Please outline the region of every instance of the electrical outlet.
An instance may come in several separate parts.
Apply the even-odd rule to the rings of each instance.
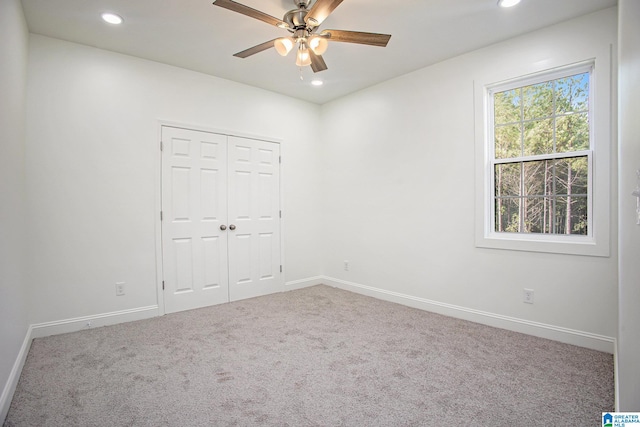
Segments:
[[[92,325],[91,321],[86,321],[85,326],[88,329],[92,327]]]
[[[121,296],[125,295],[125,282],[117,282],[116,285],[116,296]]]
[[[346,260],[344,262],[344,271],[349,271],[349,262],[350,261]]]
[[[523,289],[523,301],[524,303],[533,304],[534,302],[534,290],[532,289],[525,289],[527,288]]]

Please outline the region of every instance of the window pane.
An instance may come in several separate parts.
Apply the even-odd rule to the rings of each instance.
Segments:
[[[556,195],[570,195],[575,194],[586,195],[588,191],[588,160],[586,156],[557,160],[555,169],[556,187]]]
[[[501,92],[494,94],[494,121],[496,125],[518,122],[521,120],[521,105],[520,88],[508,91]]]
[[[542,83],[523,87],[524,113],[524,120],[538,119],[551,117],[554,111],[553,100],[553,86],[552,82],[546,82]]]
[[[524,196],[541,196],[553,194],[553,161],[543,160],[541,161],[524,162]]]
[[[588,113],[580,113],[559,117],[556,120],[557,152],[562,153],[589,149],[589,124]]]
[[[496,191],[495,195],[498,197],[503,196],[520,196],[520,179],[521,163],[510,163],[508,164],[503,164],[495,165],[495,185]]]
[[[495,205],[496,219],[495,230],[498,232],[519,232],[519,214],[520,198],[496,198]]]
[[[587,220],[588,216],[587,205],[587,196],[579,197],[575,197],[575,195],[572,199],[571,225],[572,224],[571,230],[571,234],[587,235],[588,229],[587,231],[588,224]]]
[[[569,163],[573,171],[573,176],[571,184],[572,188],[571,189],[571,194],[578,194],[587,195],[588,191],[588,158],[585,156],[576,158],[568,159],[568,163]]]
[[[553,119],[544,119],[525,123],[524,144],[524,155],[527,156],[553,153]]]
[[[589,83],[589,73],[583,73],[562,79],[556,80],[556,114],[562,114],[572,112],[588,111]]]
[[[495,231],[502,232],[557,234],[587,234],[587,206],[589,189],[589,156],[576,156],[575,152],[590,150],[590,120],[594,120],[590,113],[589,86],[590,72],[493,93],[494,109],[493,113],[494,153],[493,160],[510,162],[502,164],[494,164],[493,191],[495,214]],[[575,157],[559,159],[565,153]]]
[[[518,157],[521,155],[521,128],[519,124],[515,125],[510,125],[497,127],[495,130],[495,157],[499,159]]]
[[[556,204],[556,221],[557,233],[562,234],[567,234],[586,235],[588,231],[587,228],[587,196],[571,196],[569,197],[558,197]]]
[[[553,229],[552,218],[553,218],[552,213],[553,212],[552,199],[547,197],[529,197],[523,199],[524,222],[525,232],[532,233],[551,233]]]

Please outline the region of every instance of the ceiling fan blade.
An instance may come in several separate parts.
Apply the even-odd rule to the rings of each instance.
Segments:
[[[341,4],[343,0],[316,0],[312,7],[304,18],[306,23],[312,26],[318,26],[331,14],[333,10]]]
[[[274,47],[274,43],[275,39],[274,40],[268,41],[250,48],[232,55],[241,58],[246,58],[250,56],[261,52],[270,48]]]
[[[236,2],[232,0],[214,0],[213,5],[217,6],[242,14],[282,28],[287,28],[288,24],[281,20],[272,16],[252,8]]]
[[[332,41],[354,43],[382,47],[386,47],[392,35],[374,33],[338,30],[323,30],[320,35],[329,35],[328,40]]]
[[[314,73],[317,73],[328,69],[328,68],[322,56],[320,55],[315,54],[312,49],[309,49],[309,51],[311,62],[311,67]]]

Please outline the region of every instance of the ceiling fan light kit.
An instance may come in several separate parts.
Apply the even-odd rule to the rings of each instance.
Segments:
[[[292,49],[295,43],[294,39],[291,37],[285,37],[283,38],[279,38],[274,41],[274,46],[277,52],[283,57],[287,55]]]
[[[300,67],[311,65],[311,58],[309,50],[306,46],[306,43],[302,42],[301,42],[299,46],[297,55],[296,60],[296,65]]]
[[[326,51],[328,47],[328,42],[326,38],[319,36],[312,36],[309,41],[309,47],[318,55],[323,55]]]
[[[273,47],[281,56],[285,56],[297,45],[296,65],[302,67],[310,65],[315,73],[328,69],[322,56],[327,50],[329,41],[343,42],[383,47],[388,44],[391,35],[340,30],[327,30],[317,33],[318,28],[323,22],[343,0],[315,0],[309,9],[308,7],[312,0],[292,0],[297,8],[286,13],[281,20],[257,10],[231,0],[215,0],[213,4],[220,7],[248,16],[289,31],[291,35],[263,43],[235,54],[236,57],[245,58]]]

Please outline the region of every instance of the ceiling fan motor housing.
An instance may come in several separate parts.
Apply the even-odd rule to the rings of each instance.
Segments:
[[[292,10],[286,13],[283,19],[284,22],[288,24],[290,28],[295,29],[299,29],[308,27],[304,19],[308,12],[308,10],[302,8],[300,9]]]

